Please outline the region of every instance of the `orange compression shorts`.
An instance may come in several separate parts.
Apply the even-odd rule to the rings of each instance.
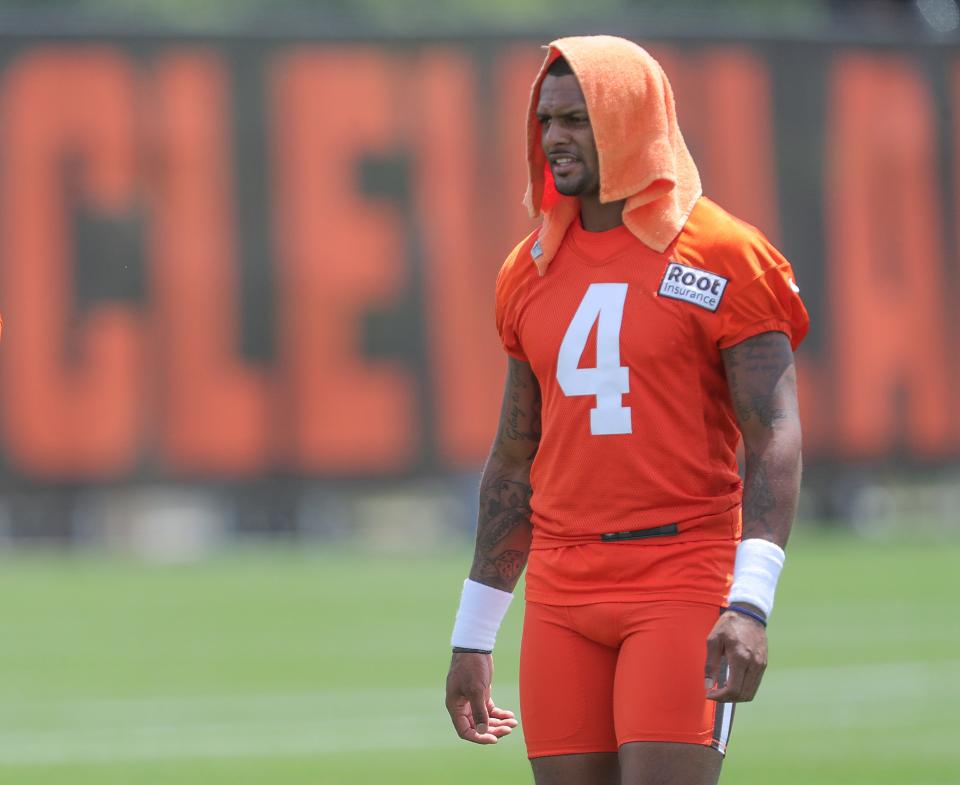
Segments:
[[[681,601],[605,602],[568,606],[548,605],[527,601],[520,661],[520,695],[522,724],[529,758],[589,752],[616,752],[621,744],[637,741],[681,742],[711,746],[724,754],[733,718],[733,704],[719,704],[706,698],[704,682],[707,636],[720,615],[719,605]]]

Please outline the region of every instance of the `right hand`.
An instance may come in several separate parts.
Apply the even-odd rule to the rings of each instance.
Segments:
[[[707,698],[719,702],[747,702],[754,699],[767,664],[767,633],[761,623],[732,611],[725,611],[715,624],[707,640],[706,682]],[[718,687],[725,661],[728,666],[724,687]],[[761,615],[763,610],[754,606],[746,606]]]
[[[491,698],[491,687],[493,672],[493,655],[472,653],[454,653],[447,676],[446,687],[446,706],[457,734],[464,740],[479,744],[495,744],[500,738],[509,734],[518,723],[512,711],[498,708]]]

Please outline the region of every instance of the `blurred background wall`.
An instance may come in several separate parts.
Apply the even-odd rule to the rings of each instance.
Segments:
[[[595,2],[458,0],[446,3],[84,0],[9,2],[0,5],[0,418],[0,537],[4,543],[104,544],[166,560],[195,556],[238,534],[346,540],[396,547],[470,533],[477,475],[495,427],[505,362],[493,326],[493,279],[506,253],[534,226],[522,209],[524,108],[544,41],[568,33],[615,32],[643,42],[662,63],[674,85],[682,128],[700,168],[706,194],[765,232],[793,263],[813,322],[798,359],[805,433],[805,519],[881,534],[901,521],[942,534],[956,533],[960,491],[960,240],[956,220],[960,163],[960,13],[955,2]]]

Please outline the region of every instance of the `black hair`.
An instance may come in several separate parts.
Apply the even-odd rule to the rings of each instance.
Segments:
[[[549,76],[560,77],[570,75],[575,75],[567,60],[563,57],[559,57],[551,63],[546,72]]]

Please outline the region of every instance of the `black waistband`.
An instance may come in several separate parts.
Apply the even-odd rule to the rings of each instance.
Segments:
[[[674,523],[670,523],[655,527],[636,530],[607,533],[600,535],[601,541],[608,542],[615,542],[629,540],[641,539],[679,534],[678,524]]]

